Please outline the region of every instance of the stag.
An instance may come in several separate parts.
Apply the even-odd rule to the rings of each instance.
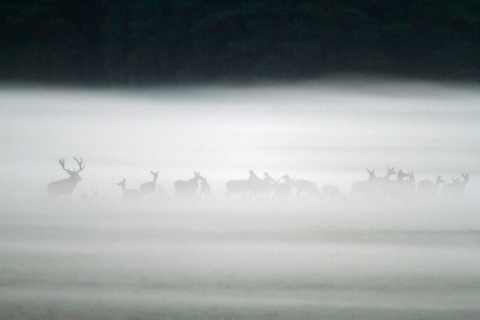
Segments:
[[[78,170],[71,170],[65,167],[65,159],[61,158],[59,162],[63,170],[69,174],[69,178],[57,181],[52,182],[47,186],[48,196],[54,198],[61,195],[70,197],[77,184],[81,179],[79,173],[85,168],[82,158],[79,159],[75,158],[74,159],[77,163],[79,167]]]

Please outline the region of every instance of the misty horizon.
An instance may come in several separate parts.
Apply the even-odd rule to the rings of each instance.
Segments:
[[[480,219],[479,213],[480,169],[480,92],[478,86],[403,80],[337,78],[284,84],[177,86],[138,88],[86,88],[38,86],[5,86],[0,88],[0,203],[0,319],[32,318],[47,319],[81,318],[133,319],[175,317],[192,319],[257,318],[354,318],[478,319]],[[210,195],[199,193],[206,184],[212,189]],[[420,193],[422,181],[427,180],[426,193]]]
[[[385,83],[358,83],[345,81],[334,83],[310,82],[288,86],[244,87],[224,87],[118,90],[2,89],[3,181],[2,196],[22,197],[18,190],[37,196],[45,195],[45,184],[63,176],[57,164],[59,158],[83,157],[88,165],[78,190],[103,189],[103,194],[114,195],[115,183],[126,177],[130,187],[149,179],[149,170],[160,170],[159,183],[166,191],[173,188],[173,180],[189,177],[196,169],[216,184],[245,177],[251,169],[261,174],[266,171],[278,179],[286,173],[314,180],[321,184],[338,184],[347,194],[350,183],[365,176],[367,169],[375,169],[380,177],[389,165],[416,174],[417,178],[434,179],[440,174],[449,180],[463,173],[478,174],[476,145],[478,138],[473,133],[478,126],[479,112],[476,103],[479,99],[478,91],[432,84],[403,82],[392,84],[399,89],[393,92]],[[16,172],[28,172],[29,182],[19,186]],[[473,178],[468,189],[475,189],[476,182]]]

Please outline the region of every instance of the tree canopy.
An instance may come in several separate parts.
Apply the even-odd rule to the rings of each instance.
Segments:
[[[0,4],[0,80],[62,81],[85,83],[131,83],[135,84],[180,81],[199,81],[228,78],[255,78],[282,79],[312,77],[328,72],[374,72],[440,78],[480,79],[480,1],[473,0],[241,0],[230,3],[217,0],[82,0],[72,1],[50,0],[3,0]]]

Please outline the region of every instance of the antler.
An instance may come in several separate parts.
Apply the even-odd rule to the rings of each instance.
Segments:
[[[84,169],[85,167],[86,166],[82,166],[83,162],[82,158],[81,157],[79,161],[78,159],[74,157],[74,159],[77,163],[79,166],[79,170],[75,172],[78,173]]]
[[[59,161],[60,165],[62,166],[63,170],[70,174],[76,173],[75,172],[69,169],[65,168],[65,160],[64,158],[60,158]]]

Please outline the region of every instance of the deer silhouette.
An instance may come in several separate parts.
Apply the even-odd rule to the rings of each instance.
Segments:
[[[271,186],[272,185],[276,183],[278,181],[274,179],[266,172],[264,174],[264,178],[263,180],[266,184]]]
[[[391,181],[390,179],[392,176],[397,174],[397,173],[394,168],[395,167],[389,167],[388,166],[386,175],[382,177],[376,177],[375,180],[375,188],[376,188],[375,192],[379,192],[381,195],[383,189],[388,189],[388,186],[384,186],[387,184],[391,183],[392,179]]]
[[[404,186],[404,195],[411,196],[412,196],[416,195],[417,191],[416,186],[416,179],[414,175],[414,172],[410,172],[412,173],[408,174],[408,180],[405,181]]]
[[[452,197],[459,197],[463,195],[464,194],[466,185],[469,181],[469,174],[463,174],[462,172],[463,181],[459,181],[459,178],[453,179],[452,177],[452,182],[443,186],[441,191],[443,196]]]
[[[396,180],[392,180],[384,181],[384,182],[380,184],[379,193],[381,195],[389,197],[397,197],[405,194],[406,193],[408,188],[406,183],[408,183],[403,179],[407,177],[413,177],[409,174],[405,174],[402,170],[398,170],[397,176]]]
[[[261,179],[251,170],[250,171],[250,177],[249,181],[250,187],[250,191],[255,195],[268,195],[272,192],[274,187],[275,181],[267,172],[264,173],[264,177],[265,178]]]
[[[386,175],[383,177],[378,177],[376,178],[377,182],[388,181],[391,179],[389,178],[398,173],[394,170],[394,167],[389,168],[388,166]]]
[[[227,193],[226,191],[226,193],[227,197],[231,195],[232,194],[241,194],[244,196],[251,191],[251,184],[254,180],[259,179],[253,171],[254,170],[249,170],[249,179],[243,180],[231,180],[226,182]]]
[[[312,195],[316,195],[320,196],[321,195],[319,190],[317,186],[314,182],[307,180],[302,179],[298,179],[294,182],[294,186],[296,189],[296,197],[300,197],[302,193],[306,193],[310,198]]]
[[[194,177],[188,180],[178,180],[174,182],[175,194],[176,196],[183,197],[193,197],[199,188],[198,181],[202,178],[199,172],[194,171]]]
[[[78,170],[72,170],[65,168],[65,159],[61,158],[59,162],[63,170],[68,173],[70,177],[66,179],[61,180],[52,182],[47,186],[48,196],[54,198],[61,195],[70,197],[77,184],[81,179],[79,174],[85,167],[81,157],[79,161],[77,158],[73,158],[77,163],[79,167]]]
[[[84,201],[89,201],[94,199],[98,197],[98,190],[93,189],[91,190],[92,194],[90,196],[89,194],[85,192],[81,194],[81,199]]]
[[[427,198],[431,198],[435,197],[441,184],[446,182],[440,177],[442,176],[438,176],[435,183],[432,182],[428,180],[423,180],[419,182],[417,188],[417,192],[419,196]]]
[[[200,186],[200,195],[204,197],[205,199],[209,198],[211,192],[211,188],[207,181],[207,179],[203,177],[201,177],[200,180],[201,181]]]
[[[368,175],[369,173],[369,177],[367,180],[361,181],[356,181],[352,183],[351,188],[351,196],[366,195],[372,195],[376,193],[377,192],[378,184],[376,179],[375,170],[371,171],[367,169]]]
[[[343,199],[345,196],[340,190],[337,186],[333,185],[325,185],[322,187],[322,191],[323,195],[331,199]]]
[[[274,196],[282,200],[286,200],[291,198],[291,190],[295,182],[295,179],[291,179],[288,174],[286,174],[280,179],[284,180],[284,183],[280,183],[279,181],[275,181],[273,186],[274,190]]]
[[[116,184],[119,186],[121,186],[122,194],[123,197],[126,201],[134,199],[138,199],[140,197],[141,193],[138,189],[127,189],[126,186],[126,178],[125,178],[120,182]]]
[[[146,196],[144,195],[155,193],[156,189],[156,182],[158,178],[158,172],[160,171],[155,172],[151,171],[150,172],[153,176],[153,181],[147,182],[140,185],[139,189],[141,196]]]

